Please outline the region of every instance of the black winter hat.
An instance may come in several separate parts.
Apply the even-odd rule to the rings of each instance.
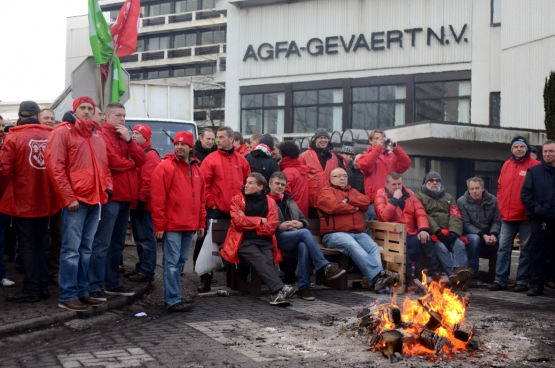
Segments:
[[[325,136],[329,139],[330,139],[330,135],[329,134],[325,128],[317,128],[313,137],[313,140],[315,140],[319,137],[321,136]]]
[[[525,145],[528,151],[529,147],[529,146],[525,138],[521,136],[515,136],[511,142],[511,152],[513,147],[516,143],[520,143]]]
[[[33,101],[24,101],[20,103],[19,111],[19,115],[22,117],[28,117],[32,116],[37,115],[41,112],[41,110],[37,103]]]
[[[440,183],[441,182],[441,178],[440,174],[434,171],[430,171],[425,177],[423,181],[423,184],[427,183],[430,179],[435,179],[433,178],[439,179]]]
[[[260,138],[259,143],[259,144],[263,144],[267,145],[270,149],[272,152],[274,149],[274,142],[273,137],[269,134],[265,134]]]

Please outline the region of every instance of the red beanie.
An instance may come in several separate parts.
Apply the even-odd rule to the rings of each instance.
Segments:
[[[88,103],[92,104],[93,108],[97,107],[96,106],[94,102],[91,98],[86,96],[83,96],[78,98],[73,101],[73,111],[71,112],[75,113],[77,109],[80,105],[84,103]]]
[[[135,125],[132,130],[135,131],[137,131],[143,135],[147,142],[148,141],[151,139],[152,131],[150,127],[146,125],[142,124],[137,124],[139,125]]]
[[[174,139],[174,145],[178,142],[182,142],[188,145],[192,148],[194,148],[194,138],[192,133],[188,132],[177,132]]]

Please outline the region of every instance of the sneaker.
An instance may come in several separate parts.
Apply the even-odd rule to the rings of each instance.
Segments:
[[[130,296],[131,296],[135,295],[135,291],[132,291],[122,286],[119,287],[114,289],[109,290],[105,290],[105,294],[110,295]]]
[[[108,300],[102,291],[98,291],[96,292],[90,292],[89,295],[91,298],[104,302]]]
[[[285,299],[290,299],[296,293],[298,289],[294,286],[286,285],[282,288],[281,294],[282,293]]]
[[[297,297],[307,301],[314,301],[315,299],[315,298],[307,287],[301,287],[297,292]]]
[[[527,293],[527,296],[539,296],[543,295],[543,290],[540,290],[535,288],[531,288]]]
[[[516,284],[514,288],[513,287],[513,291],[517,292],[521,292],[529,290],[527,289],[529,288],[525,285],[521,284]]]
[[[284,296],[282,292],[281,291],[271,296],[269,304],[272,305],[289,305],[290,303]]]
[[[468,278],[472,277],[474,271],[471,269],[466,269],[462,267],[455,267],[453,272],[449,277],[449,281],[454,285],[461,283],[461,286]]]
[[[167,310],[169,313],[180,312],[185,312],[190,310],[194,305],[193,303],[189,303],[179,302],[167,308]]]
[[[396,273],[388,270],[383,270],[378,274],[377,279],[374,285],[375,287],[375,292],[377,293],[381,290],[385,289],[386,287],[390,287],[396,284],[399,280],[399,274]]]
[[[6,278],[3,278],[0,282],[1,285],[5,287],[11,287],[15,285],[15,282],[12,281]]]
[[[67,309],[71,311],[79,312],[83,312],[87,310],[88,306],[77,299],[76,299],[66,302],[59,302],[58,307],[61,308]]]
[[[493,283],[493,284],[489,286],[489,290],[492,291],[496,291],[507,290],[507,287],[505,286],[503,286],[496,282]]]
[[[344,269],[340,269],[336,264],[331,264],[331,263],[326,266],[324,270],[325,276],[328,281],[330,280],[334,280],[338,278],[346,272]]]
[[[137,274],[129,276],[129,278],[127,278],[131,281],[138,282],[150,282],[154,281],[154,278],[138,273]]]

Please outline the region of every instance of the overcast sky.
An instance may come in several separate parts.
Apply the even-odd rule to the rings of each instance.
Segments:
[[[43,100],[53,100],[63,91],[65,74],[66,17],[87,14],[87,0],[0,0],[0,101]]]

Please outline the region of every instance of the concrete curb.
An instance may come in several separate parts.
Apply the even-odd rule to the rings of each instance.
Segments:
[[[62,323],[74,319],[86,318],[95,315],[130,304],[151,289],[151,282],[146,283],[141,283],[137,284],[135,295],[130,297],[122,296],[118,296],[110,299],[99,307],[95,308],[90,308],[85,312],[80,312],[64,311],[55,315],[47,315],[27,320],[0,326],[0,338],[10,335],[23,332],[34,329],[38,329],[50,326],[49,325]]]

